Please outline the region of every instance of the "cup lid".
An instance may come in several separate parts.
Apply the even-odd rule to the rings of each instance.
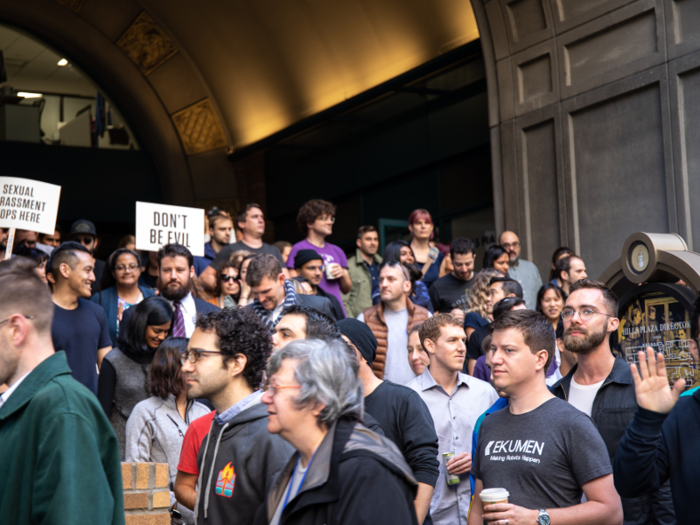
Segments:
[[[498,501],[508,499],[509,493],[506,489],[502,488],[491,488],[489,489],[485,489],[481,491],[480,495],[479,495],[482,501]]]

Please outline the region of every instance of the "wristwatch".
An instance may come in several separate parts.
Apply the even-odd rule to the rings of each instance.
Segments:
[[[550,517],[546,510],[544,509],[540,509],[539,514],[537,518],[537,523],[540,525],[550,525]]]

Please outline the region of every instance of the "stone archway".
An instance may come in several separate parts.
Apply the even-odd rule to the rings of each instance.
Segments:
[[[700,21],[700,13],[695,2],[681,0],[472,0],[487,64],[497,227],[520,232],[525,254],[548,273],[550,256],[558,245],[568,245],[583,257],[592,276],[598,276],[616,256],[627,235],[640,230],[681,234],[691,248],[700,244],[700,214],[690,205],[690,196],[700,191],[700,148],[695,146],[700,133],[700,35],[694,29]]]

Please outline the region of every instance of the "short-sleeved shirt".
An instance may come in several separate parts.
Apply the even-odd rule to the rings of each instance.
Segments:
[[[583,485],[595,479],[612,473],[610,458],[603,440],[591,419],[570,404],[558,398],[552,398],[527,413],[515,415],[508,408],[494,412],[485,418],[480,430],[477,452],[473,459],[472,475],[483,482],[483,488],[505,488],[510,494],[508,502],[528,509],[563,508],[581,503]]]
[[[249,251],[257,255],[262,254],[270,254],[276,257],[280,263],[281,266],[284,267],[284,262],[279,249],[274,246],[265,243],[264,242],[260,248],[254,248],[247,245],[242,241],[238,241],[238,242],[228,245],[221,249],[216,255],[209,266],[210,266],[217,270],[222,262],[228,260],[231,254],[237,251],[244,250]]]
[[[192,421],[187,430],[184,437],[177,469],[187,474],[198,475],[199,471],[197,460],[198,454],[203,440],[209,432],[213,420],[216,414],[215,410],[207,414]]]
[[[452,310],[457,308],[466,311],[468,307],[469,299],[471,288],[475,278],[465,281],[456,277],[451,273],[436,280],[431,286],[429,290],[430,296],[435,312],[444,313],[448,313]]]
[[[287,263],[287,268],[294,269],[294,263],[296,254],[301,250],[309,249],[314,250],[323,257],[324,265],[333,263],[338,264],[343,268],[347,269],[348,265],[345,253],[337,246],[326,242],[323,248],[311,244],[308,240],[305,239],[293,245]],[[343,308],[343,313],[347,315],[345,311],[340,288],[340,279],[326,280],[325,271],[318,286],[326,292],[335,296],[338,300]]]
[[[102,348],[111,347],[112,343],[110,338],[107,317],[105,311],[100,305],[79,297],[77,309],[67,310],[54,304],[54,316],[52,324],[52,339],[55,350],[62,350],[66,353],[68,364],[72,372],[73,377],[97,395],[97,389],[98,377],[96,365],[97,361],[97,351]]]
[[[470,328],[476,329],[482,326],[485,326],[489,324],[489,320],[486,319],[476,312],[468,312],[465,316],[463,325],[465,329]]]

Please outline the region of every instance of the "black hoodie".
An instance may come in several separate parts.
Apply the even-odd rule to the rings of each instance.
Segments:
[[[239,525],[247,525],[252,523],[257,509],[263,502],[275,474],[283,469],[294,452],[293,447],[277,435],[270,434],[267,429],[267,406],[258,402],[242,411],[225,424],[220,426],[214,419],[208,436],[203,442],[198,456],[199,478],[195,516],[197,524],[217,524],[229,523]]]

